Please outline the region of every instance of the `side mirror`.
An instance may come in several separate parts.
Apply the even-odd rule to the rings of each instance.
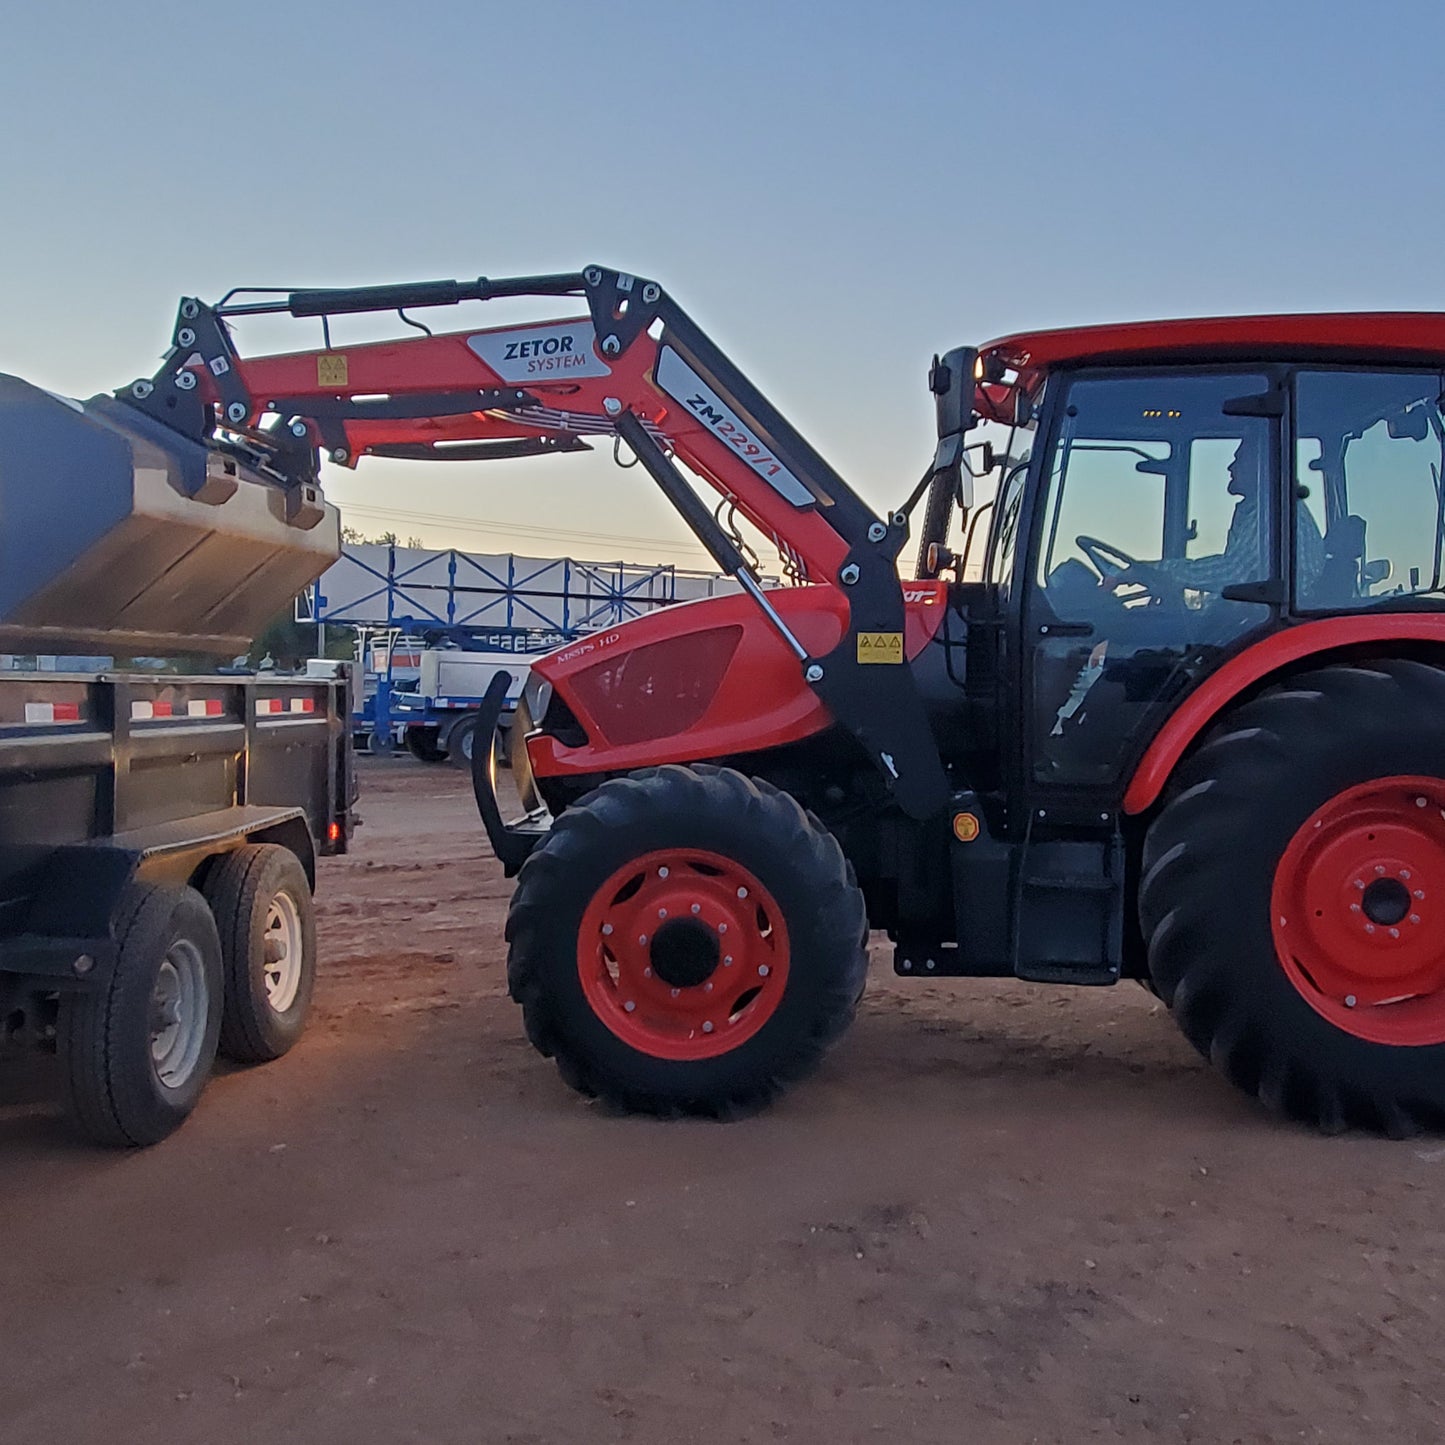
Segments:
[[[1365,586],[1372,587],[1389,580],[1393,572],[1393,565],[1391,559],[1378,559],[1364,563],[1361,574],[1361,579]]]
[[[975,377],[978,356],[976,348],[960,347],[949,351],[941,358],[935,356],[929,375],[929,386],[935,397],[937,435],[941,444],[946,438],[961,437],[972,426]]]

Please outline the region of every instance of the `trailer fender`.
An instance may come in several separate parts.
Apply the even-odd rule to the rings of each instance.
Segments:
[[[1289,667],[1302,662],[1325,661],[1328,654],[1363,649],[1394,651],[1400,644],[1421,643],[1445,647],[1445,615],[1422,613],[1381,616],[1355,615],[1298,624],[1264,638],[1229,660],[1184,699],[1148,746],[1133,773],[1124,796],[1124,813],[1136,815],[1152,807],[1161,795],[1176,765],[1194,742],[1234,700]]]

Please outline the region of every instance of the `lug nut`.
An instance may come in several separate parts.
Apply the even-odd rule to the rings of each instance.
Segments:
[[[671,997],[676,998],[679,996],[679,989],[675,987],[671,989]]]
[[[658,916],[661,920],[667,918],[668,914],[668,910],[664,908],[658,910]]]
[[[1344,1001],[1345,1005],[1350,1008],[1355,1008],[1357,1001],[1355,994],[1345,995]]]
[[[639,936],[639,945],[645,946],[648,941],[648,937],[645,933]]]
[[[740,899],[745,899],[748,895],[748,889],[745,887],[739,887],[737,890],[737,897]]]
[[[644,977],[652,978],[652,970],[650,966],[644,968]]]
[[[759,966],[757,972],[760,977],[767,977],[770,973],[770,967],[765,964]]]
[[[723,963],[726,968],[732,966],[734,961],[733,956],[728,955],[723,958]]]
[[[701,909],[700,903],[692,903],[690,912],[694,915],[700,914]]]
[[[709,992],[713,991],[714,984],[710,981],[707,981],[704,986],[704,991]]]
[[[1387,870],[1384,865],[1375,865],[1374,871],[1377,876],[1383,876]]]
[[[624,1010],[630,1013],[635,1011],[636,1006],[635,1001],[629,1000],[624,1003]]]
[[[1418,925],[1421,920],[1419,914],[1411,914],[1409,917],[1409,922],[1413,925]]]
[[[604,923],[602,926],[601,931],[604,936],[610,936],[613,932],[613,926],[609,923]]]
[[[728,932],[728,925],[725,923],[718,923],[718,931],[720,934]]]
[[[705,1021],[702,1026],[703,1033],[711,1033],[715,1027],[711,1021]]]
[[[1418,808],[1424,808],[1428,806],[1428,801],[1425,797],[1421,796],[1415,799],[1415,803]]]
[[[665,880],[669,875],[669,869],[665,865],[658,868],[658,877]]]

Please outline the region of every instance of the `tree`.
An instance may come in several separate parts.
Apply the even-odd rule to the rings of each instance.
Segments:
[[[404,544],[400,542],[396,533],[392,531],[387,531],[375,536],[367,536],[358,529],[350,526],[342,526],[342,542],[357,545],[404,545],[408,548],[421,549],[426,545],[420,537],[412,535],[408,536]]]

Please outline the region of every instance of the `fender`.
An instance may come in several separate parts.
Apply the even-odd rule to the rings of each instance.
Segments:
[[[1288,627],[1254,644],[1222,666],[1184,699],[1150,744],[1133,773],[1124,796],[1123,812],[1135,816],[1156,803],[1180,758],[1210,723],[1241,694],[1282,667],[1343,648],[1372,644],[1418,641],[1445,645],[1445,614],[1418,613],[1376,616],[1362,615],[1324,619]]]

